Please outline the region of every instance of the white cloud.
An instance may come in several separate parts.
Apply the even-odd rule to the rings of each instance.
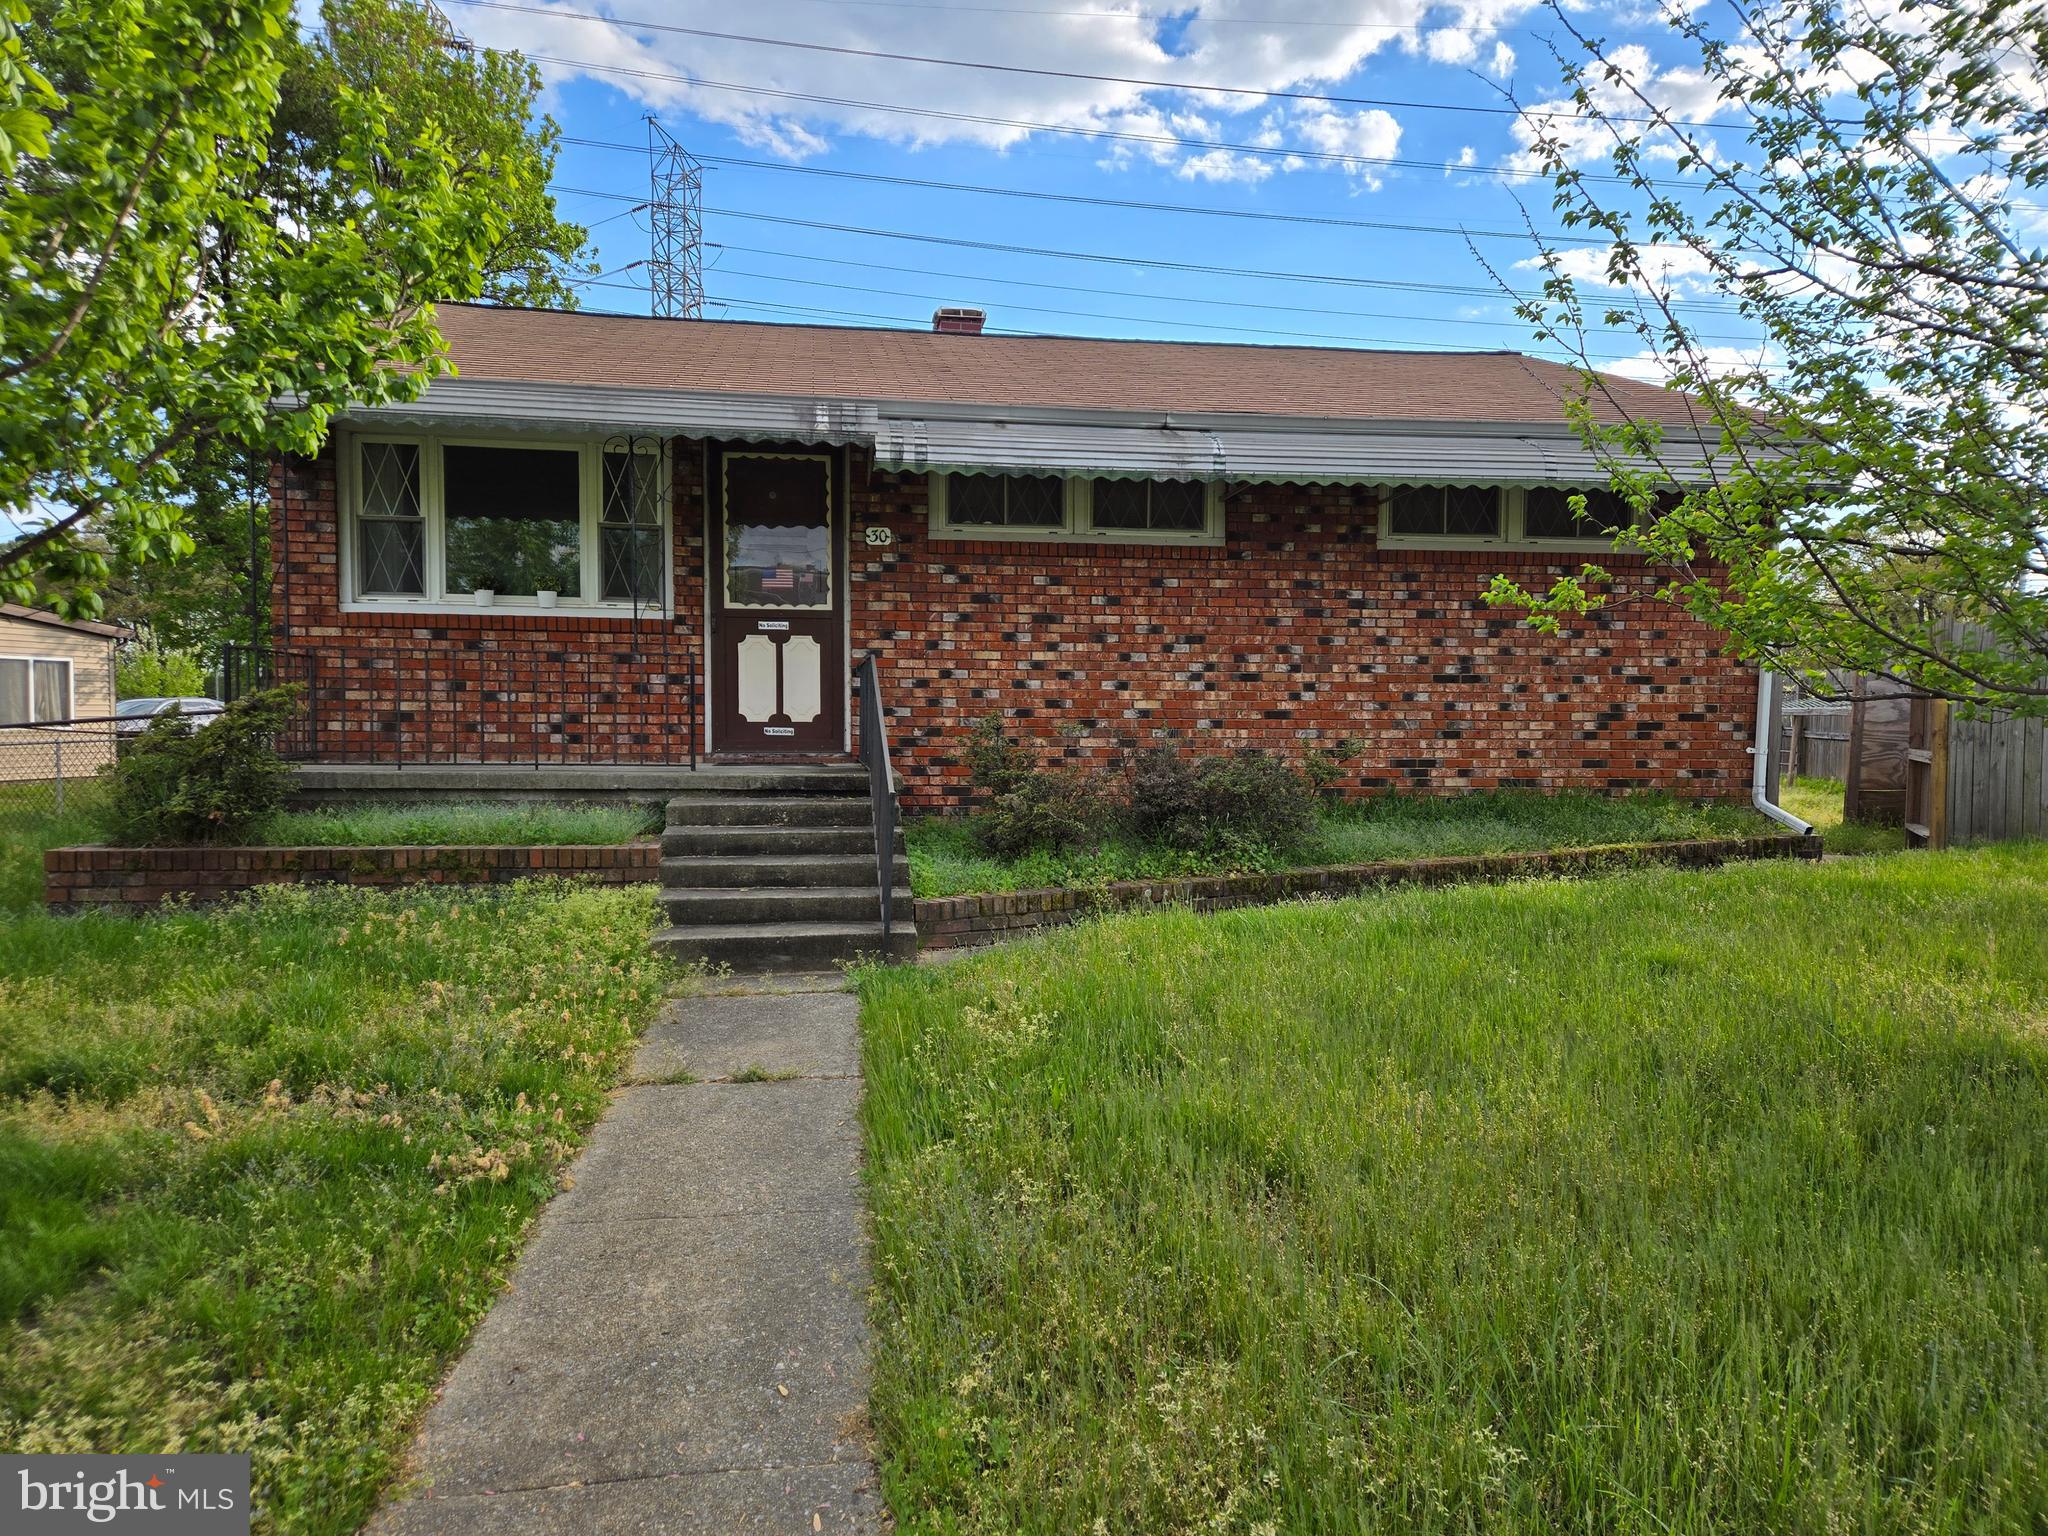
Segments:
[[[1185,179],[1215,182],[1239,182],[1255,184],[1273,176],[1277,167],[1273,158],[1242,154],[1217,148],[1185,159],[1177,167],[1176,174]]]
[[[1381,183],[1376,167],[1368,162],[1394,157],[1400,144],[1401,126],[1391,114],[1375,107],[1351,113],[1335,110],[1306,111],[1298,117],[1294,126],[1305,145],[1323,154],[1350,157],[1339,162],[1365,186],[1376,189]]]
[[[1503,41],[1497,41],[1487,71],[1497,78],[1505,79],[1512,75],[1517,57],[1513,48]]]
[[[1443,27],[1423,33],[1423,51],[1432,61],[1449,64],[1468,64],[1478,55],[1478,42],[1470,30],[1463,27]]]
[[[1595,109],[1617,118],[1642,118],[1646,113],[1637,91],[1675,120],[1695,122],[1711,120],[1721,106],[1719,84],[1694,67],[1683,66],[1661,69],[1643,45],[1631,43],[1610,50],[1606,59],[1617,79],[1598,69],[1587,82]],[[1563,97],[1530,103],[1510,129],[1520,148],[1504,161],[1510,168],[1541,172],[1544,163],[1533,147],[1545,130],[1559,141],[1569,164],[1578,165],[1607,158],[1613,152],[1616,131],[1597,118],[1584,116],[1572,100]],[[1677,150],[1669,132],[1649,132],[1643,141],[1652,158],[1675,159]],[[1695,134],[1710,155],[1715,150],[1712,134]],[[1630,125],[1619,130],[1631,134],[1644,131]]]
[[[1682,245],[1653,245],[1636,246],[1634,258],[1647,282],[1616,282],[1610,271],[1610,248],[1585,246],[1563,249],[1553,256],[1557,269],[1577,283],[1613,289],[1638,288],[1680,293],[1704,288],[1713,268],[1704,253]],[[1536,272],[1546,269],[1542,258],[1531,257],[1515,263],[1518,269]]]
[[[1725,377],[1774,368],[1778,361],[1771,353],[1757,348],[1728,345],[1701,348],[1690,362],[1712,377]],[[1648,349],[1624,359],[1600,364],[1600,371],[1655,384],[1670,383],[1684,360]]]
[[[1172,50],[1163,45],[1159,9],[833,6],[798,0],[752,0],[742,13],[712,0],[624,8],[671,25],[798,39],[829,46],[1001,63],[1057,71],[1245,87],[1249,91],[1165,90],[1104,80],[979,71],[731,42],[577,19],[572,11],[608,11],[617,0],[536,0],[546,14],[457,7],[456,21],[476,42],[535,54],[552,86],[580,76],[615,88],[657,112],[687,112],[726,126],[748,143],[792,160],[817,156],[839,135],[854,133],[914,147],[965,142],[1002,150],[1031,137],[1029,128],[877,111],[850,102],[895,103],[985,119],[1009,119],[1185,139],[1224,139],[1304,154],[1259,156],[1181,146],[1104,141],[1099,163],[1110,168],[1151,163],[1193,179],[1257,181],[1278,172],[1337,169],[1369,188],[1379,180],[1351,158],[1391,155],[1401,130],[1390,114],[1277,103],[1263,92],[1312,89],[1344,80],[1376,54],[1397,47],[1455,65],[1483,59],[1503,25],[1533,8],[1534,0],[1291,0],[1284,21],[1274,21],[1272,0],[1196,0],[1174,10]],[[758,94],[759,87],[838,99],[839,105]],[[1496,72],[1514,58],[1502,43],[1491,48]],[[705,82],[730,82],[756,90],[726,90]]]

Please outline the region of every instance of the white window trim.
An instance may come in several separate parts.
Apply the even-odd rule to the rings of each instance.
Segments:
[[[35,665],[40,664],[59,664],[63,666],[65,679],[63,712],[54,719],[68,721],[74,717],[76,705],[76,674],[75,657],[26,653],[0,653],[0,662],[26,662],[29,666],[28,719],[20,724],[43,724],[35,715]],[[13,724],[17,722],[0,722],[0,724]]]
[[[928,533],[934,541],[980,542],[991,541],[1059,542],[1201,547],[1221,546],[1225,541],[1223,486],[1215,481],[1204,482],[1205,527],[1199,531],[1135,529],[1097,529],[1091,526],[1093,477],[1079,474],[1060,476],[1064,483],[1064,521],[1057,527],[1014,527],[991,525],[955,525],[947,518],[946,481],[949,471],[934,471],[928,475]]]
[[[1378,505],[1377,512],[1378,542],[1382,547],[1445,551],[1477,549],[1508,549],[1568,553],[1613,552],[1614,546],[1611,536],[1599,535],[1565,538],[1535,538],[1525,533],[1526,492],[1520,487],[1494,487],[1501,500],[1500,533],[1496,535],[1402,534],[1392,532],[1392,498],[1400,485],[1384,484],[1377,488]],[[1403,484],[1428,485],[1436,482],[1403,482]],[[1582,490],[1587,488],[1573,485],[1569,490]]]
[[[341,435],[337,445],[337,500],[343,511],[339,519],[339,575],[342,612],[399,611],[440,614],[470,614],[495,612],[630,615],[637,610],[631,601],[598,599],[602,578],[600,561],[603,502],[603,452],[609,437],[524,434],[516,436],[365,431]],[[447,592],[442,453],[444,446],[578,451],[580,592],[559,594],[554,608],[543,608],[536,597],[499,594],[486,606],[467,594]],[[358,593],[357,528],[360,515],[360,447],[364,442],[413,444],[420,449],[420,484],[424,593],[420,596]],[[658,524],[665,555],[659,601],[637,605],[640,614],[668,616],[674,613],[673,496],[658,507]],[[664,478],[672,485],[672,444],[662,442]]]

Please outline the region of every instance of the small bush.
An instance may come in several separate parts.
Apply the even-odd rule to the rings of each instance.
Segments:
[[[147,845],[246,840],[281,807],[295,770],[275,753],[275,738],[293,720],[302,690],[297,685],[251,693],[208,720],[176,715],[158,716],[125,753],[114,769],[109,832],[117,841]]]
[[[1275,756],[1249,749],[1228,757],[1189,759],[1162,748],[1139,759],[1129,773],[1129,819],[1136,835],[1177,848],[1211,852],[1289,849],[1305,841],[1315,825],[1317,793],[1305,775]]]
[[[1057,850],[1081,844],[1099,831],[1107,811],[1099,790],[1090,779],[1072,770],[1033,770],[1013,788],[992,798],[977,826],[982,841],[991,852],[1010,858],[1036,849]]]
[[[1040,769],[1027,749],[1010,739],[1005,733],[1001,716],[992,712],[977,722],[968,743],[966,755],[971,781],[984,798],[991,800],[1014,791]]]
[[[1096,783],[1076,771],[1043,769],[1029,749],[1006,736],[1000,716],[992,714],[978,721],[965,752],[971,777],[984,806],[977,823],[977,837],[990,852],[1010,858],[1035,850],[1055,850],[1071,847],[1098,833],[1108,810]]]

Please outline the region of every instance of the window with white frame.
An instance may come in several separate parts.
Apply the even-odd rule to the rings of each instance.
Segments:
[[[68,659],[19,656],[0,656],[0,724],[20,724],[64,721],[71,718],[73,706],[72,662]]]
[[[349,597],[364,604],[474,603],[484,593],[515,607],[545,602],[597,607],[661,604],[667,577],[667,508],[661,503],[662,467],[658,454],[609,450],[594,442],[365,435],[355,438],[347,450],[350,506]]]
[[[1076,541],[1220,544],[1223,540],[1222,488],[1212,482],[1075,476],[934,472],[929,479],[930,526],[934,536],[967,539],[1021,538]]]

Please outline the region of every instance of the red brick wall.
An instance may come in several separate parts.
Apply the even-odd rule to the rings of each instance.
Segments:
[[[1479,601],[1489,575],[1507,569],[1534,587],[1577,568],[1581,556],[1378,548],[1371,492],[1353,487],[1233,487],[1222,548],[931,540],[922,476],[870,471],[865,452],[852,450],[851,651],[881,654],[894,757],[907,802],[928,807],[956,801],[964,789],[959,748],[975,720],[998,711],[1049,755],[1099,766],[1128,750],[1171,741],[1213,752],[1248,745],[1293,754],[1351,739],[1363,744],[1348,782],[1353,789],[1660,788],[1704,798],[1746,793],[1755,673],[1721,655],[1716,635],[1678,610],[1648,598],[1656,580],[1639,562],[1603,554],[1622,591],[1638,595],[1550,638]],[[701,444],[679,440],[675,455],[676,621],[663,658],[655,620],[636,638],[622,619],[491,611],[430,616],[340,613],[332,458],[283,466],[275,475],[280,643],[319,653],[315,755],[325,760],[373,760],[395,744],[457,758],[674,761],[691,730],[685,668],[702,666],[703,500]],[[894,531],[891,546],[867,547],[860,530],[881,523]]]
[[[1249,745],[1292,755],[1352,738],[1364,745],[1346,784],[1355,789],[1444,791],[1511,786],[1600,790],[1651,787],[1707,798],[1746,793],[1756,675],[1722,655],[1713,632],[1669,605],[1645,599],[1615,606],[1553,638],[1479,601],[1489,576],[1502,569],[1539,588],[1588,557],[1378,548],[1373,493],[1350,487],[1245,486],[1231,489],[1221,548],[931,540],[923,476],[855,475],[854,529],[883,522],[895,532],[892,546],[853,544],[854,648],[882,653],[895,763],[913,801],[938,803],[958,798],[963,738],[975,720],[996,710],[1049,755],[1098,765],[1129,749],[1173,742],[1211,752]],[[1648,594],[1656,582],[1642,561],[1601,554],[1623,591]]]
[[[482,609],[449,613],[343,612],[334,453],[280,463],[272,472],[274,633],[279,649],[312,656],[307,752],[316,761],[420,760],[672,763],[687,754],[693,730],[691,675],[701,675],[702,527],[701,455],[693,444],[677,444],[672,545],[677,619],[648,614],[636,625],[626,616]]]

